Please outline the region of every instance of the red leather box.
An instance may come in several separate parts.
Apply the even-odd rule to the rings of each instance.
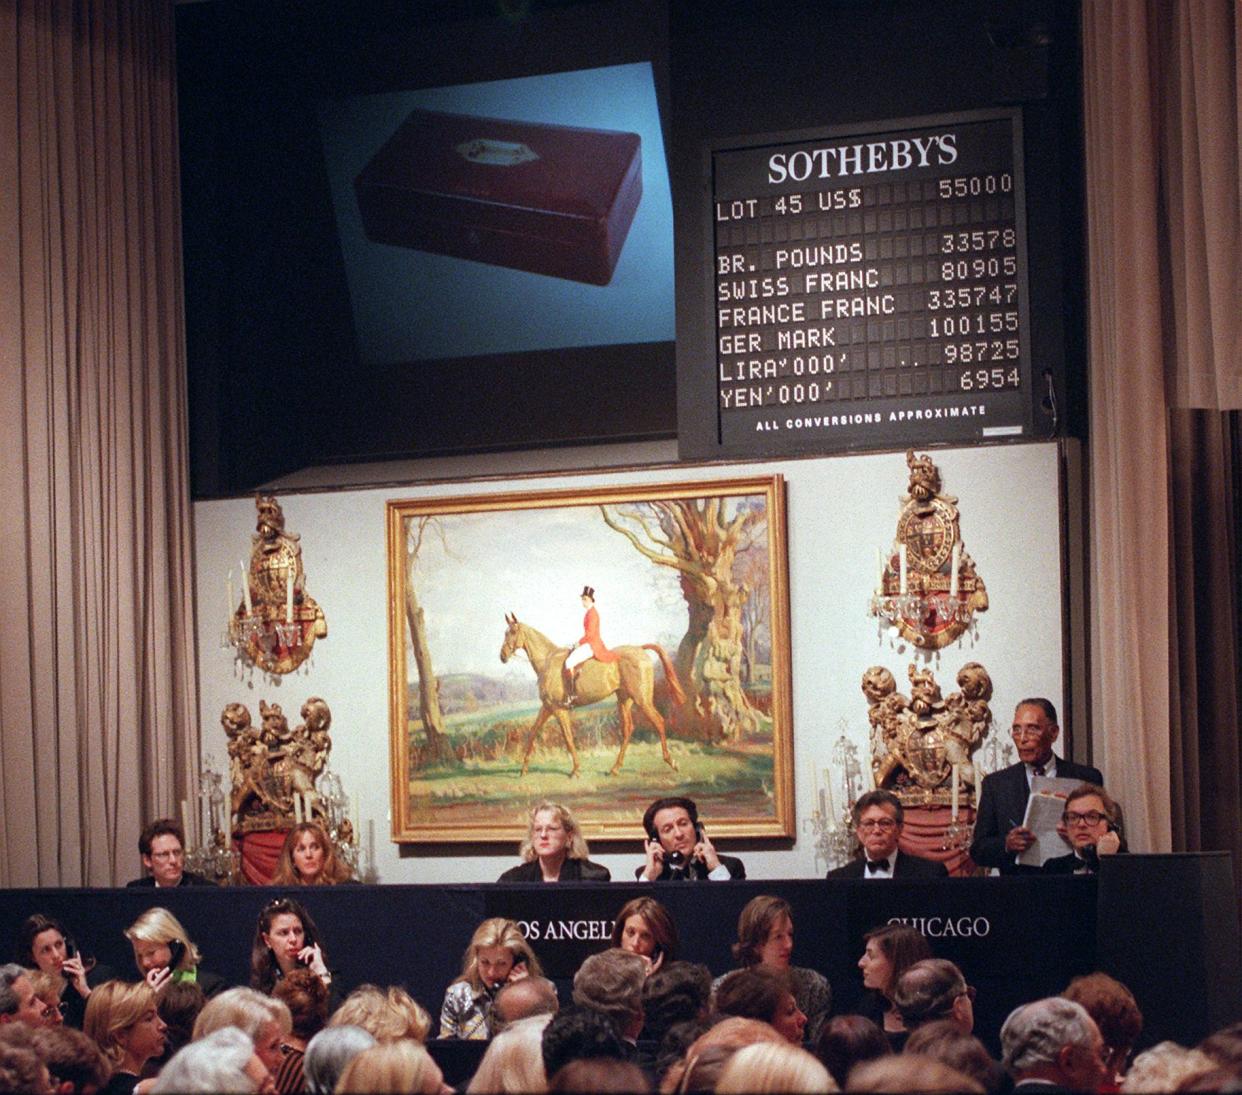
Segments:
[[[419,249],[599,285],[609,283],[641,198],[641,138],[635,133],[513,121],[415,109],[355,179],[355,190],[367,236],[371,241]]]

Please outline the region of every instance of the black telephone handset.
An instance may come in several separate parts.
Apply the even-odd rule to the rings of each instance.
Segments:
[[[75,957],[77,953],[76,943],[72,937],[66,936],[64,940],[65,944],[66,959],[71,959]],[[71,981],[73,975],[62,968],[62,977],[67,981]]]
[[[180,939],[174,939],[168,942],[170,957],[168,964],[168,968],[173,971],[177,970],[186,950],[185,944]]]

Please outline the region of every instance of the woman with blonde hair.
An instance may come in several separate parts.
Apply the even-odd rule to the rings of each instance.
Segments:
[[[659,1088],[662,1095],[689,1092],[712,1092],[725,1065],[734,1053],[745,1046],[760,1043],[787,1044],[786,1040],[767,1022],[744,1017],[728,1017],[719,1021],[692,1043],[681,1060],[673,1064],[664,1075]]]
[[[134,1089],[147,1062],[163,1053],[165,1046],[165,1025],[158,1015],[156,994],[145,982],[133,983],[110,981],[94,989],[87,1003],[83,1032],[97,1044],[113,1068],[113,1074],[103,1091],[104,1095],[128,1095]]]
[[[357,1055],[345,1068],[335,1090],[338,1095],[366,1095],[377,1092],[393,1093],[397,1095],[439,1095],[452,1091],[444,1083],[442,1073],[424,1046],[407,1039],[378,1044]]]
[[[333,885],[354,881],[351,870],[339,857],[334,843],[318,822],[310,821],[297,824],[288,833],[283,844],[272,880],[272,885]]]
[[[425,1042],[431,1026],[431,1017],[403,988],[396,986],[383,989],[371,984],[365,984],[354,990],[331,1016],[329,1026],[355,1026],[367,1031],[379,1042],[393,1041],[402,1038],[410,1038],[418,1042]]]
[[[492,918],[482,922],[476,930],[464,954],[462,972],[446,991],[441,1013],[439,1037],[479,1040],[490,1038],[490,1018],[495,993],[504,985],[531,975],[543,976],[539,962],[516,922],[502,918]]]
[[[516,1021],[507,1027],[491,1041],[467,1089],[468,1095],[518,1095],[543,1091],[548,1087],[542,1050],[542,1037],[544,1029],[551,1020],[551,1014],[544,1014]]]
[[[544,800],[530,811],[528,832],[519,849],[521,864],[504,872],[497,881],[504,882],[611,881],[610,869],[589,860],[589,848],[571,812],[564,805]]]
[[[143,912],[124,932],[132,947],[136,966],[141,976],[152,989],[158,992],[169,982],[197,984],[205,997],[211,997],[227,987],[223,978],[201,967],[201,954],[178,919],[167,908],[153,907]]]
[[[833,1092],[839,1090],[824,1065],[808,1052],[796,1046],[771,1043],[758,1043],[738,1049],[725,1065],[714,1089],[718,1095],[744,1095],[748,1093],[787,1093],[791,1094]]]
[[[196,1020],[193,1030],[194,1041],[224,1027],[235,1026],[252,1039],[255,1053],[274,1077],[279,1070],[284,1056],[280,1044],[292,1031],[292,1017],[288,1006],[281,1000],[245,987],[235,987],[221,993],[206,1004]]]

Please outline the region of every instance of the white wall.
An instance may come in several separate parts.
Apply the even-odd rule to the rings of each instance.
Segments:
[[[324,610],[330,631],[300,671],[280,679],[242,668],[219,640],[226,621],[226,577],[230,569],[240,597],[239,561],[247,559],[255,520],[254,497],[198,502],[194,507],[202,752],[225,768],[225,737],[218,718],[227,702],[244,702],[257,720],[259,699],[280,703],[294,717],[307,696],[324,696],[333,713],[331,762],[358,803],[365,846],[373,835],[374,866],[381,882],[488,882],[516,861],[515,853],[462,855],[457,850],[400,850],[389,838],[387,587],[384,517],[386,500],[590,486],[602,483],[695,481],[780,473],[787,481],[796,810],[799,834],[793,848],[745,852],[748,875],[757,878],[814,877],[823,873],[804,825],[815,798],[815,771],[824,767],[843,718],[862,754],[867,744],[866,704],[858,685],[865,668],[883,662],[903,683],[912,652],[866,615],[866,601],[875,583],[877,546],[890,545],[907,479],[904,453],[891,453],[732,465],[691,465],[616,472],[545,475],[499,481],[451,482],[280,495],[289,531],[301,534],[307,589]],[[992,708],[1005,739],[1015,700],[1035,693],[1062,704],[1061,545],[1056,444],[1042,443],[935,451],[945,493],[958,497],[963,538],[987,586],[991,608],[978,618],[978,629],[931,658],[944,694],[956,690],[955,675],[964,661],[979,660],[989,669],[995,686]],[[619,852],[593,848],[593,857],[626,878],[639,861],[640,827],[636,817],[634,849]],[[466,475],[495,465],[460,461]],[[500,640],[501,622],[484,640],[491,648]]]

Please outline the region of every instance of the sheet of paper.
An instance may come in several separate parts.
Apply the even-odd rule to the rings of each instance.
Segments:
[[[1070,850],[1070,846],[1057,831],[1064,809],[1064,801],[1070,791],[1081,784],[1078,780],[1037,776],[1032,779],[1032,792],[1028,799],[1023,825],[1035,834],[1035,842],[1023,852],[1016,855],[1016,862],[1021,865],[1040,867],[1049,859],[1066,854]]]

